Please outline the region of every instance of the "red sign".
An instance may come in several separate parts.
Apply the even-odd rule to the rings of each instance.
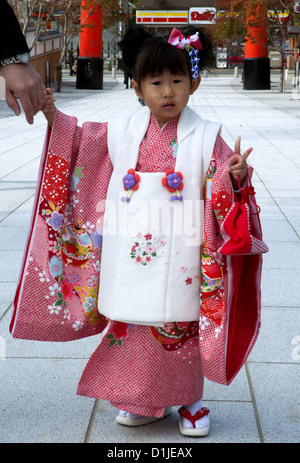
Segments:
[[[191,8],[189,11],[189,23],[192,24],[210,24],[214,23],[214,21],[216,14],[216,9],[214,8]]]

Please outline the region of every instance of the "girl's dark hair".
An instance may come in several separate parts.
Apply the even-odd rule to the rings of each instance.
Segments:
[[[192,80],[190,58],[188,52],[180,49],[168,43],[167,39],[162,37],[153,37],[147,30],[139,26],[137,26],[128,30],[123,38],[119,43],[122,53],[122,57],[124,64],[128,71],[130,77],[133,77],[139,86],[142,79],[150,75],[161,74],[164,70],[168,70],[173,74],[189,74]],[[210,39],[203,31],[192,26],[189,26],[181,31],[185,37],[192,35],[198,32],[203,49],[198,51],[199,63],[199,69],[202,70],[207,66],[207,59],[212,55],[212,45]]]

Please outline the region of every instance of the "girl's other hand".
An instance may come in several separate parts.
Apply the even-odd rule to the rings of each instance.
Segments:
[[[56,110],[55,106],[54,104],[56,100],[51,89],[47,88],[44,92],[45,96],[45,102],[41,110],[45,116],[50,126],[52,127],[54,121]]]
[[[241,156],[240,147],[241,141],[241,137],[238,137],[235,143],[234,151],[234,155],[229,159],[228,164],[228,171],[230,172],[233,186],[234,189],[238,189],[239,184],[238,181],[240,177],[241,186],[244,182],[247,174],[248,166],[246,160],[250,154],[253,150],[253,147],[248,148]]]
[[[53,93],[51,89],[49,88],[48,88],[44,90],[45,100],[45,102],[41,109],[41,110],[44,114],[47,113],[51,112],[55,110],[55,108],[54,104],[56,100],[53,96]]]

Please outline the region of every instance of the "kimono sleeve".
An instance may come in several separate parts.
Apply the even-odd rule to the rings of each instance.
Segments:
[[[247,183],[244,192],[238,193],[234,192],[227,167],[229,158],[233,153],[222,138],[218,135],[212,159],[207,173],[204,191],[205,205],[204,234],[201,273],[201,300],[199,340],[201,357],[204,374],[208,379],[228,386],[244,364],[254,345],[258,335],[260,326],[262,253],[268,250],[262,239],[262,233],[259,218],[259,208],[255,200],[254,190],[251,184],[252,168],[248,167]],[[229,245],[223,253],[224,246],[231,238],[224,230],[224,224],[233,220],[235,231],[238,238],[246,236],[245,241],[239,242],[237,247]],[[253,235],[260,245],[249,248],[248,235]],[[247,222],[247,233],[239,233],[240,229]],[[237,214],[232,220],[233,211]],[[227,226],[226,231],[230,232]]]
[[[41,160],[31,223],[14,301],[14,309],[10,327],[10,331],[14,337],[44,341],[69,341],[93,335],[102,331],[107,326],[107,319],[98,313],[97,305],[101,257],[102,234],[101,229],[105,198],[112,170],[107,147],[107,123],[86,123],[79,127],[76,119],[57,111],[52,130],[48,127]]]

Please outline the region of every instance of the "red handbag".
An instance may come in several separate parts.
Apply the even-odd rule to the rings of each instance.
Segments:
[[[224,221],[221,226],[221,234],[225,242],[219,250],[220,253],[225,255],[250,254],[259,254],[268,252],[268,247],[262,240],[262,234],[259,216],[260,209],[255,200],[255,192],[253,186],[249,185],[248,176],[246,178],[246,184],[244,188],[241,188],[239,180],[239,192],[235,195],[237,200],[233,203],[226,216]]]

